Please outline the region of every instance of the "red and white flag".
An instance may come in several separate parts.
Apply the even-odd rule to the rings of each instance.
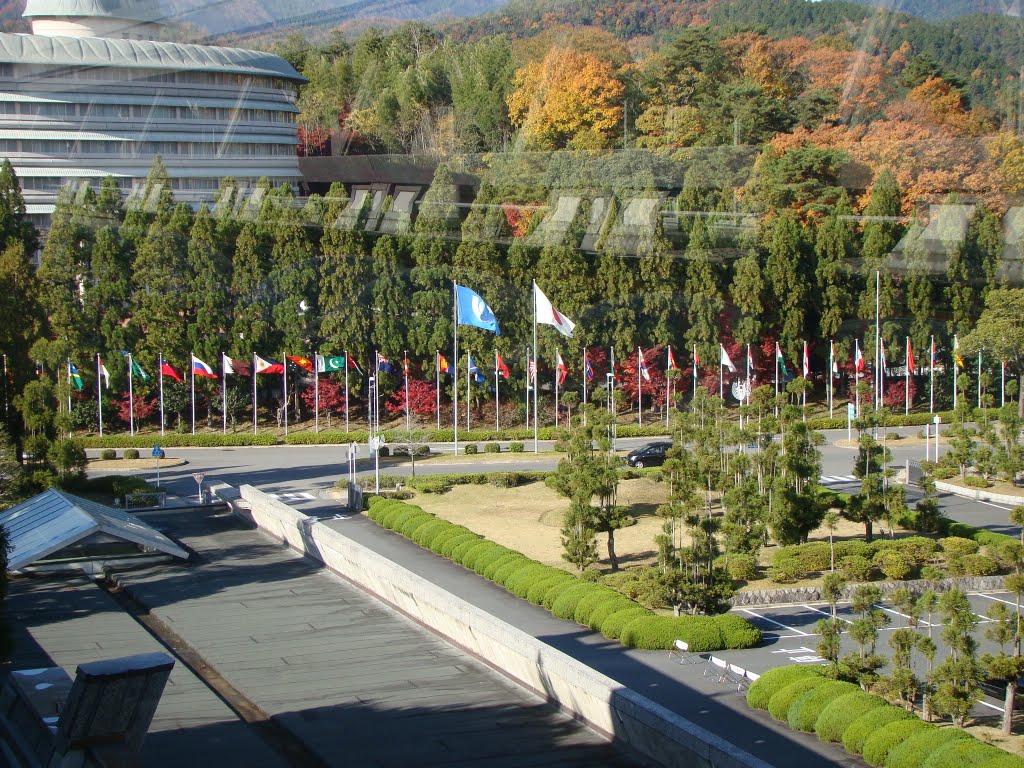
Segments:
[[[532,383],[536,376],[536,362],[531,359],[528,366],[528,381]]]
[[[802,374],[804,379],[808,378],[810,372],[810,368],[808,348],[807,342],[805,340],[803,347]]]
[[[557,311],[552,305],[550,301],[534,282],[534,288],[536,311],[536,323],[552,325],[563,335],[571,338],[576,325],[571,320]]]
[[[567,377],[568,369],[564,361],[561,357],[560,352],[556,350],[556,360],[557,380],[559,385],[563,384]]]
[[[723,345],[720,344],[720,365],[726,367],[730,372],[734,373],[736,372],[736,368],[727,352],[726,351]]]

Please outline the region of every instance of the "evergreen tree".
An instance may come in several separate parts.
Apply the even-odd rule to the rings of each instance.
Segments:
[[[538,249],[527,244],[526,237],[518,237],[513,240],[507,251],[504,270],[509,298],[504,317],[502,332],[511,348],[524,348],[532,344],[532,281],[536,274],[536,265],[539,254]]]
[[[41,303],[49,319],[51,336],[56,346],[54,354],[57,359],[84,354],[91,347],[88,330],[89,326],[83,304],[84,282],[89,266],[85,245],[87,237],[77,219],[77,206],[70,188],[64,186],[59,193],[51,220],[51,227],[41,255],[38,276]]]
[[[250,221],[243,226],[237,238],[232,265],[231,302],[233,309],[231,332],[231,343],[234,357],[252,358],[253,353],[269,354],[268,350],[272,349],[271,301],[267,277],[264,244],[258,236],[256,224]]]
[[[436,170],[432,183],[421,203],[411,247],[412,268],[410,278],[413,287],[412,306],[415,319],[409,326],[409,347],[417,356],[426,357],[449,344],[452,337],[452,309],[451,262],[454,249],[450,238],[458,224],[456,189],[447,166],[441,163]]]
[[[270,283],[274,294],[273,309],[274,325],[286,352],[308,354],[313,333],[318,325],[315,288],[316,280],[316,265],[306,228],[289,187],[285,186],[274,195],[272,201],[276,210],[272,241]]]
[[[218,360],[223,350],[222,336],[229,330],[231,317],[230,292],[232,281],[232,265],[227,255],[217,247],[214,222],[206,205],[200,207],[192,226],[187,248],[188,273],[190,278],[189,311],[192,321],[188,328],[190,346],[196,355],[207,362]]]
[[[768,227],[768,254],[765,266],[766,285],[769,293],[774,299],[774,319],[779,328],[779,342],[786,358],[799,359],[805,334],[805,323],[810,295],[802,249],[801,231],[794,216],[788,211],[778,216]]]
[[[820,312],[819,330],[823,339],[833,339],[837,336],[843,323],[850,315],[852,304],[851,280],[849,270],[854,254],[855,243],[852,224],[841,217],[850,215],[852,211],[844,193],[840,201],[831,210],[826,218],[818,225],[815,239],[816,275]]]
[[[929,254],[921,236],[924,230],[919,223],[914,221],[905,238],[906,245],[903,254],[907,271],[905,292],[907,308],[911,318],[910,335],[915,349],[922,353],[930,349],[930,339],[934,314],[934,276],[931,269]]]
[[[712,261],[713,240],[704,222],[698,221],[693,226],[684,256],[685,264],[685,279],[683,291],[687,317],[687,331],[685,336],[688,347],[698,346],[702,360],[714,360],[718,358],[718,350],[714,349],[719,339],[719,316],[725,304],[721,292],[717,263]]]
[[[638,336],[638,320],[641,316],[641,282],[636,261],[617,248],[613,243],[604,248],[597,260],[595,280],[598,295],[603,303],[602,321],[600,327],[601,337],[618,350],[630,350],[646,340]],[[545,279],[545,285],[551,284]]]
[[[6,378],[0,382],[0,402],[4,406],[0,413],[0,425],[5,426],[9,434],[16,438],[21,435],[22,430],[15,416],[16,412],[11,404],[16,393],[20,392],[31,377],[34,369],[30,351],[34,343],[43,333],[45,318],[39,303],[37,280],[23,241],[12,237],[0,250],[0,315],[4,320],[0,325],[0,351],[6,355]]]
[[[19,181],[10,161],[5,158],[0,166],[0,244],[19,242],[23,244],[25,253],[32,257],[38,246],[38,234],[27,215],[27,211]]]
[[[87,295],[87,310],[101,350],[109,353],[132,348],[129,331],[126,325],[129,315],[131,283],[123,246],[117,231],[110,226],[104,226],[97,231],[92,251],[91,270],[91,288]]]
[[[127,207],[120,233],[132,258],[139,251],[153,221],[158,218],[165,222],[169,220],[174,210],[174,198],[170,178],[161,156],[157,155],[139,195],[130,201]]]
[[[733,329],[733,334],[736,341],[742,344],[758,344],[763,326],[764,304],[764,280],[756,248],[751,248],[748,253],[735,263],[733,280],[730,289],[730,295],[737,312],[737,316]]]
[[[874,322],[876,307],[876,273],[878,273],[879,314],[881,318],[894,317],[899,307],[899,287],[894,280],[890,264],[890,255],[900,239],[900,226],[897,220],[902,211],[902,194],[895,176],[889,169],[885,169],[876,177],[864,214],[867,220],[863,229],[862,259],[864,284],[860,299],[860,317],[870,323],[865,338],[873,338],[875,333]],[[865,356],[869,358],[874,354],[870,348]],[[893,335],[889,333],[889,342],[895,341]],[[892,330],[883,327],[882,331]]]
[[[650,344],[666,345],[679,342],[676,330],[680,318],[675,293],[680,277],[671,244],[665,236],[660,211],[654,224],[654,235],[649,247],[644,246],[638,253],[640,279],[642,288],[640,292],[640,317],[642,325],[637,336]]]
[[[978,254],[971,246],[969,237],[965,237],[955,218],[951,216],[939,218],[938,226],[939,232],[946,253],[947,267],[947,279],[946,298],[949,314],[947,329],[950,336],[967,334],[971,330],[976,316],[978,297],[977,279],[979,270],[975,260]],[[946,200],[949,205],[957,205],[961,202],[957,196],[952,195]]]
[[[334,183],[328,193],[323,237],[321,241],[323,258],[319,286],[321,321],[320,332],[325,346],[332,354],[347,350],[357,359],[368,359],[370,352],[370,333],[373,304],[372,300],[373,278],[369,248],[366,237],[358,228],[344,228],[337,222],[350,201],[342,184]]]
[[[132,296],[132,323],[142,349],[149,353],[149,359],[156,359],[158,354],[171,361],[185,361],[190,353],[187,330],[190,286],[187,256],[187,242],[181,230],[187,231],[188,214],[183,211],[175,211],[169,219],[155,218],[139,248],[133,271],[135,284]]]
[[[374,314],[371,340],[374,349],[390,358],[397,358],[406,349],[407,325],[411,318],[411,310],[409,298],[409,283],[404,274],[400,263],[396,240],[391,236],[385,235],[377,239],[372,251],[372,269],[375,279],[372,290]],[[435,354],[430,350],[429,355]]]
[[[596,336],[586,320],[593,315],[592,307],[594,303],[593,284],[586,258],[577,247],[566,245],[547,246],[542,249],[535,265],[535,277],[537,284],[556,308],[578,324],[573,337],[575,343],[589,344]],[[538,330],[541,349],[552,349],[562,336],[550,326],[541,326]],[[533,297],[532,288],[526,292],[525,301],[529,309],[531,324],[533,317]]]

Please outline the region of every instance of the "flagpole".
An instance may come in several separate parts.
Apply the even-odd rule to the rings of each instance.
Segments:
[[[406,427],[407,433],[411,431],[410,415],[409,392],[408,365],[408,361],[407,350],[404,353],[404,373],[405,389],[406,411]]]
[[[554,374],[555,408],[555,427],[559,427],[559,383],[560,371],[558,368],[557,362],[560,355],[558,348],[556,346],[556,364]]]
[[[982,353],[980,348],[978,353],[977,376],[977,407],[981,408],[982,385],[981,382]]]
[[[860,358],[859,340],[855,338],[855,358],[854,362],[855,376],[855,414],[859,419],[860,413],[859,384],[860,367],[858,364],[858,358]]]
[[[1001,361],[1001,407],[1005,406],[1005,361]]]
[[[470,415],[471,389],[471,375],[470,371],[471,363],[471,355],[467,350],[467,369],[466,384],[467,390],[465,408],[464,408],[466,416],[466,426],[467,432],[470,428]]]
[[[780,348],[778,342],[776,342],[775,367],[775,399],[774,414],[778,416],[779,376],[779,368]]]
[[[537,330],[537,319],[538,315],[537,302],[537,289],[536,282],[533,280],[533,346],[535,365],[534,386],[533,390],[534,412],[534,452],[539,454],[539,425],[538,402],[539,376],[539,370]]]
[[[439,350],[435,350],[435,385],[437,430],[440,431],[440,355]]]
[[[587,403],[587,384],[588,370],[587,366],[588,360],[588,355],[586,347],[583,348],[583,383],[582,381],[583,389],[583,406],[582,410],[583,416],[583,424],[586,426],[587,415],[585,407]]]
[[[642,426],[642,382],[643,378],[641,373],[642,351],[640,347],[638,347],[638,360],[637,383],[638,409],[638,426]]]
[[[160,412],[160,419],[161,435],[164,436],[165,424],[164,401],[163,370],[164,361],[162,353],[158,353],[159,373]]]
[[[530,367],[532,360],[532,351],[529,346],[526,351],[526,369],[527,373],[526,396],[526,418],[525,427],[528,431],[530,427],[530,408],[531,386],[532,382],[530,372]]]
[[[252,380],[253,378],[253,424],[254,434],[257,434],[257,425],[258,421],[257,410],[257,364],[256,359],[257,357],[254,351],[253,356]]]
[[[315,432],[319,433],[319,391],[318,380],[320,355],[314,351],[314,408]]]
[[[930,414],[934,413],[934,375],[935,349],[934,334],[930,338],[930,346],[929,383],[929,412]]]
[[[692,397],[695,398],[696,394],[697,383],[698,375],[697,368],[698,364],[697,351],[697,346],[698,345],[694,344],[693,351],[693,382]]]
[[[195,433],[195,390],[194,386],[195,378],[194,355],[190,354],[190,367],[191,409],[191,431],[194,436]]]
[[[101,359],[98,352],[96,357],[97,363],[97,395],[98,417],[98,426],[99,436],[102,437],[103,433],[102,404],[102,386],[101,363]]]
[[[500,404],[499,391],[499,374],[497,361],[498,359],[498,352],[496,348],[494,351],[495,357],[495,423],[496,431],[500,431],[500,425],[499,408]]]
[[[227,373],[224,358],[224,354],[222,351],[222,430],[222,434],[226,434],[226,424],[227,420],[226,405],[226,377]]]
[[[809,366],[807,343],[805,339],[803,349],[802,369],[805,385],[808,380]],[[806,386],[804,386],[802,393],[802,401],[803,421],[806,421]]]
[[[668,367],[668,359],[666,359],[666,367],[665,371],[666,375],[666,393],[665,416],[666,432],[669,428],[670,389],[672,383],[667,376],[669,368]],[[671,355],[671,346],[669,346],[669,355]]]
[[[828,395],[829,401],[829,407],[830,419],[833,419],[834,407],[834,384],[835,368],[834,345],[834,340],[830,340],[829,376],[829,391]]]
[[[909,415],[909,390],[910,368],[911,347],[910,346],[910,337],[906,336],[906,359],[905,398],[905,415]]]
[[[720,361],[719,365],[720,371],[720,400],[722,400],[724,406],[724,376],[723,359],[722,352],[724,351],[724,347],[720,344],[720,353],[719,357]]]
[[[882,377],[884,374],[879,364],[880,358],[880,346],[881,342],[880,333],[880,271],[876,270],[876,303],[875,344],[875,410],[881,407],[881,395]]]
[[[953,356],[953,363],[952,367],[953,375],[953,409],[956,411],[958,399],[958,391],[957,378],[958,374],[957,370],[959,365],[958,356],[958,339],[956,335],[954,335]]]
[[[346,433],[349,433],[349,362],[350,358],[346,347],[344,351],[345,357],[345,375],[344,379],[345,395],[345,425]]]
[[[129,353],[128,358],[129,364],[128,368],[129,372],[129,394],[130,416],[130,435],[134,437],[134,409],[133,386],[133,358],[131,353]],[[162,417],[161,419],[161,429],[162,427]]]
[[[379,435],[380,431],[379,414],[379,391],[380,385],[379,350],[376,353],[377,364],[375,367],[375,373],[373,389],[373,405],[374,433]]]
[[[610,394],[610,402],[612,418],[612,447],[614,451],[615,440],[617,433],[617,419],[616,406],[614,394],[615,390],[615,365],[614,346],[610,347],[610,359],[611,363],[610,370],[610,379],[611,383]]]
[[[288,387],[287,366],[288,360],[282,349],[283,383],[283,400],[284,398],[283,409],[284,433],[287,437],[288,431]]]
[[[453,372],[453,441],[454,453],[458,455],[458,379],[457,374],[459,362],[458,349],[458,310],[457,285],[453,280],[453,312],[454,342],[452,372]]]

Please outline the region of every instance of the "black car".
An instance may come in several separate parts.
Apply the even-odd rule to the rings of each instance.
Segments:
[[[665,460],[667,451],[672,447],[672,442],[654,442],[633,450],[627,455],[626,460],[628,466],[636,468],[659,466],[663,464]]]

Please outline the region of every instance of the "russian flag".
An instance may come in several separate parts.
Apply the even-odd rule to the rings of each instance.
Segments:
[[[213,372],[212,368],[209,365],[193,355],[191,355],[191,363],[193,375],[211,378],[218,378],[217,374]]]

